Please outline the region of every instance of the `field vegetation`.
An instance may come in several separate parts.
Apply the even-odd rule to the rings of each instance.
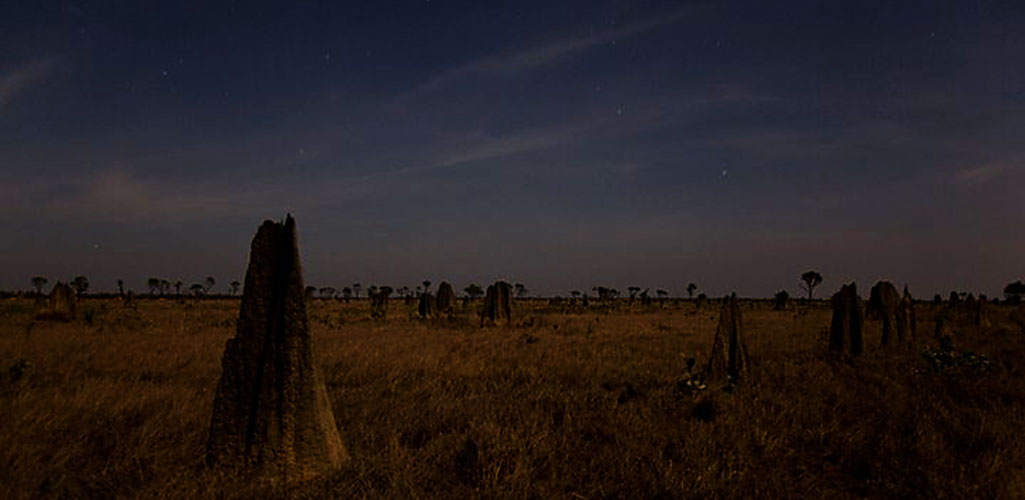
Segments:
[[[234,333],[238,299],[139,299],[127,307],[118,300],[85,297],[73,322],[36,321],[31,298],[0,300],[0,498],[578,498],[1025,498],[1025,338],[1019,306],[994,305],[989,328],[975,327],[967,316],[953,324],[951,337],[942,343],[933,337],[934,319],[943,306],[918,303],[918,334],[910,343],[880,347],[880,321],[866,321],[865,354],[855,360],[828,354],[829,303],[812,301],[777,312],[768,301],[743,301],[741,309],[752,371],[731,387],[689,385],[688,357],[700,368],[712,343],[719,313],[717,304],[675,299],[643,305],[625,299],[554,305],[542,300],[516,300],[513,325],[481,329],[476,316],[480,301],[458,305],[453,316],[420,321],[413,306],[393,299],[384,319],[372,319],[367,300],[311,300],[308,309],[317,357],[341,436],[353,460],[334,475],[302,483],[274,484],[208,470],[204,464],[205,444],[224,343]]]

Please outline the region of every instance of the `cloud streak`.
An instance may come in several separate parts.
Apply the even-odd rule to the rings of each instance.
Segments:
[[[626,26],[590,36],[560,39],[544,45],[536,46],[516,52],[487,57],[442,71],[419,85],[395,98],[393,103],[400,105],[410,102],[424,95],[442,90],[455,83],[477,77],[496,76],[518,73],[556,63],[576,54],[617,39],[635,36],[682,20],[692,16],[699,12],[700,8],[696,6],[686,6],[672,11],[667,14],[646,19]]]
[[[987,184],[1001,175],[1009,168],[1004,164],[995,163],[962,169],[957,171],[954,175],[954,179],[957,184],[968,186],[975,186]]]
[[[51,57],[30,62],[15,68],[10,72],[0,75],[0,111],[13,102],[16,98],[42,81],[50,74],[56,66],[56,60]]]

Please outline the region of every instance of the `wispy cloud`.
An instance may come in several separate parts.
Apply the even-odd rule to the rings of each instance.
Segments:
[[[0,74],[0,112],[20,95],[42,81],[52,72],[56,65],[56,59],[48,58],[30,62],[16,67],[9,71]]]
[[[182,184],[169,185],[150,182],[133,175],[125,169],[111,168],[74,184],[70,194],[42,202],[37,212],[56,220],[98,221],[118,223],[141,223],[178,222],[230,216],[244,214],[247,207],[255,205],[255,201],[249,196],[230,195],[222,190],[223,186],[212,189]]]
[[[626,26],[583,37],[567,38],[556,40],[544,45],[536,46],[516,52],[487,57],[442,71],[419,85],[395,98],[393,103],[400,105],[411,101],[423,95],[441,90],[454,83],[475,77],[512,74],[559,62],[573,55],[614,40],[635,36],[688,18],[700,11],[700,6],[686,6],[656,17],[649,18]]]
[[[956,171],[954,175],[954,180],[957,184],[969,186],[975,186],[987,184],[1005,172],[1008,168],[1007,164],[996,163],[966,168]]]

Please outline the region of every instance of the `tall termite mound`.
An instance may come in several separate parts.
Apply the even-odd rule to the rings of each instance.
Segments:
[[[426,319],[435,317],[437,313],[436,297],[425,290],[421,295],[418,304],[418,313],[421,318]]]
[[[862,332],[863,318],[859,300],[856,289],[856,284],[852,282],[851,284],[842,286],[841,290],[832,296],[832,305],[833,311],[830,332],[830,351],[843,353],[846,344],[852,356],[858,356],[863,352]]]
[[[986,295],[980,295],[975,307],[974,316],[974,323],[976,327],[987,328],[991,327],[991,322],[989,316],[989,303]]]
[[[707,380],[721,379],[727,376],[732,380],[738,380],[749,369],[748,351],[743,337],[741,312],[735,293],[723,300],[718,324],[714,340],[710,358],[705,368],[705,376]]]
[[[448,282],[442,282],[438,288],[436,296],[436,305],[439,313],[450,313],[456,301],[456,297],[452,287]]]
[[[907,324],[909,334],[912,339],[915,335],[917,330],[917,321],[914,300],[906,284],[903,290],[902,308]]]
[[[507,323],[511,321],[511,286],[506,282],[502,281],[498,281],[488,287],[486,293],[484,303],[484,307],[481,313],[481,326],[490,325],[498,325]]]
[[[911,337],[911,317],[914,311],[909,311],[909,306],[905,301],[910,299],[908,293],[904,299],[891,282],[881,281],[871,288],[868,304],[868,309],[875,316],[882,320],[882,328],[881,345],[887,345],[891,337],[895,334],[900,343]]]
[[[297,244],[294,218],[288,216],[283,224],[265,220],[253,240],[235,337],[227,341],[222,359],[222,372],[214,401],[206,458],[210,465],[248,468],[276,479],[290,480],[308,478],[339,467],[348,460],[348,455],[339,437],[325,387],[314,364],[312,343],[308,326],[303,280]]]
[[[390,294],[394,291],[390,286],[383,286],[376,289],[372,289],[368,291],[368,296],[370,300],[371,308],[371,317],[377,319],[382,319],[386,317]]]

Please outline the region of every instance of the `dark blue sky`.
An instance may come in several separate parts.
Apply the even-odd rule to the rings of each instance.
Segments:
[[[1025,277],[1025,139],[1025,9],[1016,2],[666,2],[654,1],[474,2],[432,1],[314,2],[301,6],[252,2],[100,2],[47,0],[4,3],[0,13],[0,289],[26,289],[33,274],[65,279],[84,273],[96,289],[111,290],[117,277],[141,291],[149,275],[193,283],[212,273],[223,284],[243,276],[251,236],[262,219],[296,214],[308,284],[340,287],[351,283],[413,285],[424,279],[484,283],[501,277],[522,282],[537,293],[560,294],[597,285],[663,288],[679,294],[691,280],[709,294],[769,295],[782,287],[796,294],[799,274],[819,269],[830,292],[843,281],[889,279],[921,296],[957,288],[998,294],[1005,283]]]

